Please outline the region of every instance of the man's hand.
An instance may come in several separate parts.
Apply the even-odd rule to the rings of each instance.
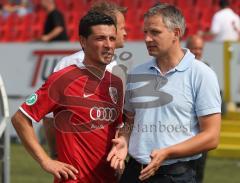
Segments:
[[[122,136],[119,137],[112,140],[113,144],[114,144],[109,154],[108,153],[107,161],[111,162],[111,167],[115,169],[116,170],[122,171],[124,168],[125,164],[124,163],[125,158],[126,160],[127,152],[128,152],[127,143],[126,139]]]
[[[153,150],[150,156],[151,157],[151,161],[140,173],[139,179],[142,181],[149,178],[150,177],[154,175],[157,170],[158,170],[162,163],[166,158],[167,156],[165,151],[164,149],[162,150]]]
[[[43,162],[41,165],[43,169],[47,172],[51,173],[52,174],[60,180],[66,180],[71,179],[76,180],[76,175],[74,174],[78,174],[78,170],[71,165],[58,161],[50,159],[47,159],[49,160]]]

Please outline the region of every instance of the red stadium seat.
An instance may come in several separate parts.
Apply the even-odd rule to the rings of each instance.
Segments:
[[[187,27],[186,35],[191,35],[195,33],[200,29],[204,30],[208,30],[211,24],[212,17],[214,13],[218,8],[218,0],[160,0],[162,1],[154,0],[109,0],[121,5],[128,7],[128,11],[126,15],[126,26],[128,30],[128,36],[129,40],[136,40],[143,39],[142,24],[143,26],[143,16],[146,11],[151,7],[158,2],[164,2],[178,6],[185,16]],[[31,15],[19,18],[14,14],[10,16],[6,20],[0,17],[0,41],[30,41],[37,38],[42,35],[43,28],[43,24],[45,20],[46,14],[43,10],[41,6],[40,0],[32,0],[34,7],[35,12]],[[88,10],[91,4],[97,0],[56,0],[57,7],[63,12],[65,19],[66,23],[66,27],[71,41],[78,41],[78,24],[80,19]],[[229,0],[233,9],[236,13],[240,13],[240,0]]]
[[[140,1],[139,7],[139,11],[140,10],[145,13],[150,7],[154,6],[157,2],[158,1],[152,0],[148,0],[146,1]]]
[[[62,12],[68,11],[67,10],[67,4],[65,0],[55,0],[56,5],[58,9]]]
[[[132,1],[127,0],[123,0],[122,2],[122,6],[127,7],[130,9],[136,9],[138,7],[139,1],[137,0],[130,0]]]
[[[83,14],[85,14],[88,10],[91,4],[91,3],[88,2],[88,3],[83,0],[71,0],[67,2],[68,11],[74,11],[79,12]]]
[[[199,8],[203,9],[213,6],[215,4],[214,1],[215,0],[196,0],[195,6],[197,6]]]
[[[29,29],[29,25],[32,25],[33,20],[33,16],[32,14],[28,14],[28,15],[22,17],[18,17],[18,19],[15,29],[16,34],[16,38],[15,38],[17,42],[23,42],[30,41],[32,40],[31,35],[31,29]]]
[[[192,1],[194,0],[176,0],[176,6],[180,8],[181,9],[183,9],[193,7],[194,2]]]
[[[175,0],[161,0],[160,2],[164,3],[173,4],[173,5],[176,4]]]
[[[208,31],[210,28],[212,19],[214,14],[217,10],[216,7],[213,6],[213,7],[206,8],[202,10],[201,15],[200,22],[199,20],[200,26],[200,28],[205,31]]]
[[[33,22],[31,32],[31,36],[33,40],[38,39],[40,39],[38,38],[42,35],[44,23],[46,18],[46,13],[42,11],[40,11],[38,12],[33,14]]]
[[[78,28],[80,17],[81,16],[79,13],[75,12],[68,12],[65,17],[66,21],[66,26],[69,38],[69,39],[71,42],[78,41]]]
[[[13,13],[14,14],[10,14],[5,20],[1,20],[3,21],[1,27],[0,31],[1,39],[0,37],[1,41],[7,42],[11,42],[14,41],[15,35],[15,26],[17,18],[17,15]]]

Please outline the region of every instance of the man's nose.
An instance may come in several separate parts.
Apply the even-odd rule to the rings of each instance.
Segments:
[[[148,34],[146,32],[144,36],[145,42],[149,42],[152,41],[152,37]]]
[[[108,48],[113,48],[115,46],[115,42],[110,39],[106,39],[105,41],[105,45],[104,46]]]

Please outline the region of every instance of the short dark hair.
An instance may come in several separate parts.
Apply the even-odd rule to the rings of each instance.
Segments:
[[[91,11],[92,12],[88,12],[80,21],[79,26],[79,36],[82,36],[86,38],[92,33],[91,27],[97,25],[114,25],[116,29],[116,24],[114,20],[109,16],[102,13]]]
[[[229,1],[227,0],[219,0],[219,5],[221,8],[225,8],[225,7],[229,6]]]

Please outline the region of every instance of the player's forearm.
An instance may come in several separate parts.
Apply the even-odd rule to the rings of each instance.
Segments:
[[[168,159],[176,158],[181,157],[192,156],[192,155],[211,150],[216,148],[219,142],[220,131],[221,125],[221,115],[218,113],[214,114],[213,114],[205,116],[199,117],[200,131],[197,135],[183,142],[169,147],[163,150],[167,153],[166,154]]]
[[[210,134],[206,132],[201,132],[196,136],[188,140],[183,142],[169,147],[165,149],[164,150],[166,154],[167,159],[171,159],[175,158],[191,156],[197,154],[211,150],[216,148],[219,142],[219,140],[218,135]]]
[[[41,165],[42,165],[45,160],[50,158],[48,156],[39,143],[36,136],[30,120],[19,111],[12,117],[12,123],[18,135],[26,149],[35,160]]]

